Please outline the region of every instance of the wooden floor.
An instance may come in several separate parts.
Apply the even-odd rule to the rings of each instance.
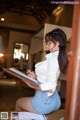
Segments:
[[[59,120],[64,117],[64,109],[61,109],[55,112],[49,113],[51,114],[46,115],[46,118],[49,120]]]

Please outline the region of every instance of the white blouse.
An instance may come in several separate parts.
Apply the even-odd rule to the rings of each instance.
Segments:
[[[40,83],[41,90],[43,91],[47,90],[52,89],[52,92],[47,92],[49,97],[51,95],[54,93],[54,92],[57,86],[57,81],[60,74],[60,71],[58,61],[58,57],[59,51],[55,51],[57,52],[53,52],[46,55],[46,60],[43,61],[36,64],[35,67],[35,72],[37,76],[37,79]]]

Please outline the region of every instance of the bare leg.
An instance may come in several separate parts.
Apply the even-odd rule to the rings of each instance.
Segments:
[[[17,100],[15,110],[18,111],[22,111],[23,110],[28,111],[33,113],[37,113],[32,106],[30,101],[30,97],[24,97],[26,98],[21,98]]]

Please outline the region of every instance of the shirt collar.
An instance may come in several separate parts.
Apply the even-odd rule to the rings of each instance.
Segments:
[[[46,55],[46,58],[50,58],[49,57],[53,56],[53,55],[58,57],[59,53],[59,51],[54,51],[56,52],[52,52]]]

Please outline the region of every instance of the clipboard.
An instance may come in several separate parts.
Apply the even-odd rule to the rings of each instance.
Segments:
[[[13,76],[14,76],[20,79],[25,83],[27,84],[26,81],[30,83],[30,84],[35,86],[39,86],[39,84],[38,80],[32,78],[28,76],[24,73],[14,68],[3,68],[4,71],[12,75]]]

